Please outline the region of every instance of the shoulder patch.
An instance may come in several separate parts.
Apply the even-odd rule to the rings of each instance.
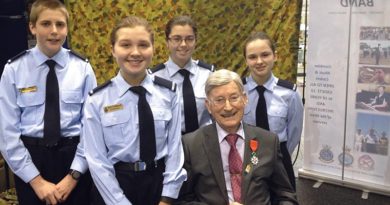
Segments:
[[[278,86],[284,87],[288,89],[294,90],[294,92],[297,88],[296,84],[294,84],[286,80],[279,79],[277,83]]]
[[[165,87],[171,90],[172,91],[176,91],[176,83],[173,82],[169,80],[156,76],[154,76],[154,80],[153,80],[155,84]]]
[[[159,64],[149,70],[153,73],[154,73],[160,70],[165,68],[165,64],[164,63],[160,63],[162,64]]]
[[[22,56],[29,52],[29,50],[25,50],[21,52],[15,56],[9,59],[7,62],[9,64],[16,60]]]
[[[98,86],[91,90],[88,94],[91,96],[104,88],[111,84],[112,82],[113,81],[109,80],[104,83]]]
[[[205,63],[204,61],[198,60],[197,63],[198,66],[208,69],[213,72],[215,71],[215,67],[212,65]]]
[[[69,50],[70,54],[71,54],[79,58],[80,59],[85,61],[88,62],[88,61],[89,60],[80,54],[72,50]]]

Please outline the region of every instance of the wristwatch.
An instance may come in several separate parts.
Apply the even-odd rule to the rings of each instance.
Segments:
[[[82,174],[78,171],[76,170],[70,169],[69,174],[74,180],[78,181],[80,178]]]

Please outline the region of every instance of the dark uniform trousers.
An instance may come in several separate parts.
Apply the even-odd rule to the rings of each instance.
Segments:
[[[28,150],[31,156],[33,162],[39,171],[41,176],[46,180],[55,184],[61,181],[69,172],[71,164],[74,158],[77,147],[79,141],[79,137],[67,138],[61,138],[57,146],[49,147],[44,146],[42,139],[23,136],[21,138],[25,146]],[[64,205],[89,205],[90,201],[92,181],[89,171],[82,175],[75,188],[65,202],[59,204]],[[30,185],[31,184],[26,183],[14,174],[16,192],[20,205],[45,205],[45,203],[39,199]]]
[[[282,158],[282,162],[287,173],[289,180],[291,184],[295,191],[296,189],[296,185],[294,172],[292,163],[290,154],[289,153],[287,147],[286,142],[281,142],[283,143],[280,143],[281,152],[283,157]]]
[[[116,178],[127,199],[134,205],[156,205],[160,202],[163,184],[163,173],[165,169],[164,159],[159,159],[156,167],[152,166],[144,171],[134,171],[133,167],[133,163],[129,163],[119,162],[114,165]],[[94,186],[92,191],[93,195],[91,205],[105,205],[104,201],[101,196],[96,187]]]

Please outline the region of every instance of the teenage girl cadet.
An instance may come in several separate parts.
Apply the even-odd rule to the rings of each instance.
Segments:
[[[131,204],[142,205],[170,204],[178,196],[181,185],[186,178],[186,173],[183,168],[184,156],[181,141],[181,125],[180,106],[176,91],[176,84],[167,80],[147,74],[147,69],[151,62],[153,55],[153,32],[151,27],[145,19],[133,16],[129,16],[118,23],[111,33],[111,52],[119,67],[119,72],[116,77],[92,91],[91,96],[87,99],[84,110],[85,118],[83,131],[85,138],[86,156],[92,177],[99,193],[94,194],[95,198],[92,204],[126,205]]]
[[[183,134],[194,131],[203,125],[211,123],[211,118],[205,106],[205,102],[206,96],[204,92],[204,87],[208,76],[214,71],[214,67],[199,60],[193,60],[192,55],[195,49],[197,41],[197,27],[194,21],[188,16],[177,16],[168,22],[165,29],[166,43],[170,53],[170,56],[167,62],[157,65],[153,70],[154,75],[169,79],[176,83],[178,86],[181,111],[182,121],[182,132]]]
[[[261,127],[277,134],[279,138],[281,150],[283,156],[282,160],[290,179],[291,184],[295,187],[295,178],[291,159],[291,155],[299,142],[301,135],[303,123],[303,105],[300,96],[296,90],[296,85],[284,80],[279,79],[273,75],[272,70],[277,59],[277,56],[274,45],[270,37],[263,32],[255,32],[248,37],[244,45],[244,56],[248,67],[250,71],[250,76],[244,79],[245,87],[249,100],[244,116],[244,122]]]

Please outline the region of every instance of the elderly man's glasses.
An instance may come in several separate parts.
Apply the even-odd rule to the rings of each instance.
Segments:
[[[228,98],[227,99],[223,97],[219,97],[214,99],[209,99],[209,101],[210,101],[216,106],[220,107],[225,106],[227,101],[229,101],[229,103],[233,105],[237,105],[242,99],[242,95],[233,95]]]

